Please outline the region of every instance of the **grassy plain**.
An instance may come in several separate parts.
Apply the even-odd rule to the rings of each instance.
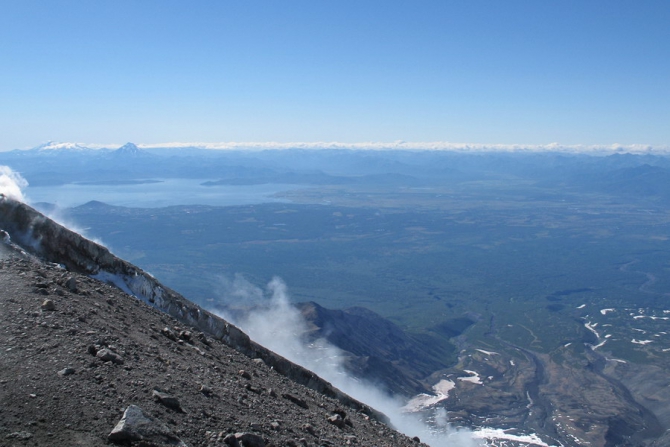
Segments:
[[[230,207],[192,206],[146,209],[85,206],[69,210],[70,218],[88,229],[88,234],[103,240],[117,254],[137,264],[189,298],[204,304],[215,302],[226,292],[226,280],[238,273],[260,287],[276,275],[287,282],[293,301],[313,300],[326,307],[366,306],[416,334],[428,333],[450,338],[465,330],[470,343],[488,346],[496,343],[488,336],[493,324],[501,340],[548,354],[570,344],[607,342],[601,347],[616,358],[669,365],[664,354],[670,347],[668,324],[670,274],[670,212],[662,205],[640,199],[633,201],[602,194],[536,187],[528,182],[495,180],[463,183],[448,187],[420,188],[376,188],[372,186],[323,186],[284,193],[283,197],[293,202]]]

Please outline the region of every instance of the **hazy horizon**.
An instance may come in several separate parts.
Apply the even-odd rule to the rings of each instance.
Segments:
[[[594,144],[590,145],[580,144],[561,144],[556,142],[544,144],[465,143],[445,141],[377,141],[355,142],[327,141],[300,141],[288,142],[266,141],[237,141],[217,142],[213,141],[134,143],[136,142],[113,143],[58,142],[48,141],[43,143],[26,147],[6,149],[0,148],[0,152],[8,152],[14,150],[29,150],[38,148],[47,150],[83,148],[92,149],[117,149],[129,143],[136,145],[139,149],[161,149],[192,148],[214,150],[276,150],[299,149],[328,150],[336,149],[351,150],[404,150],[480,152],[558,152],[591,154],[604,153],[670,153],[670,145],[626,144]]]

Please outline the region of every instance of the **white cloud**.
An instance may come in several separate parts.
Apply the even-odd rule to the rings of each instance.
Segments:
[[[292,149],[325,150],[333,149],[382,151],[387,150],[431,151],[480,152],[544,152],[579,153],[597,155],[605,155],[617,153],[646,154],[670,154],[670,146],[654,146],[643,144],[573,145],[566,145],[554,142],[545,144],[531,145],[526,144],[478,143],[463,143],[443,141],[421,142],[411,142],[398,140],[391,142],[373,141],[352,143],[332,141],[298,142],[181,142],[147,143],[136,143],[139,148],[147,149],[168,148],[196,148],[214,150],[283,150]],[[45,150],[67,149],[71,150],[94,149],[118,149],[122,144],[80,143],[54,142],[50,141],[35,148]]]
[[[473,152],[551,152],[605,154],[612,153],[670,153],[670,146],[654,146],[640,144],[628,145],[615,144],[605,145],[563,145],[559,143],[552,143],[540,145],[508,144],[458,143],[441,141],[429,142],[417,142],[396,141],[392,142],[359,142],[355,143],[335,142],[190,142],[180,142],[145,144],[137,144],[142,148],[160,148],[167,147],[171,148],[188,147],[217,150],[232,150],[305,149],[317,150],[322,149],[386,150],[423,150]]]

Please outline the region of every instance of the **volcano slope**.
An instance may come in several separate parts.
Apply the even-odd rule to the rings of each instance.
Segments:
[[[298,384],[270,368],[261,359],[252,359],[213,338],[184,326],[176,320],[113,287],[54,266],[23,259],[10,258],[0,261],[0,410],[0,445],[107,445],[108,436],[130,404],[137,406],[168,434],[148,438],[136,445],[174,445],[177,438],[191,446],[223,445],[226,435],[246,432],[258,435],[265,445],[417,445],[414,441],[392,430],[371,413],[344,406],[341,402]],[[120,441],[128,445],[132,438]]]
[[[198,308],[131,265],[114,257],[105,249],[59,226],[25,205],[0,197],[0,227],[10,229],[0,235],[0,446],[102,445],[117,444],[143,446],[184,445],[281,446],[342,445],[411,446],[419,442],[389,428],[383,415],[344,394],[310,372],[251,342],[240,330]],[[122,291],[135,287],[147,293],[139,299]],[[115,283],[117,288],[90,277],[94,273]],[[14,245],[11,240],[23,239],[24,245]],[[13,220],[18,216],[27,219],[23,223]],[[72,264],[74,258],[85,262]],[[24,224],[30,220],[30,232]]]

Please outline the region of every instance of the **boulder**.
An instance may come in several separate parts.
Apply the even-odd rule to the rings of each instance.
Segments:
[[[123,364],[124,362],[123,358],[118,354],[109,349],[105,348],[97,351],[96,356],[105,362],[110,361],[116,364]]]
[[[71,375],[76,373],[75,369],[70,367],[67,367],[57,372],[59,373],[56,373],[61,376],[66,376]]]
[[[334,414],[334,415],[328,418],[328,422],[334,425],[339,428],[344,428],[345,424],[345,422],[343,418],[338,414]]]
[[[69,277],[66,281],[65,285],[70,291],[74,293],[78,292],[78,286],[76,278],[72,277]]]
[[[47,311],[54,311],[55,309],[55,305],[53,301],[49,299],[48,299],[44,301],[41,306],[42,310]],[[39,290],[43,290],[45,289],[41,289]]]
[[[182,408],[178,399],[172,395],[158,390],[153,390],[152,394],[155,400],[168,408],[172,409],[172,410],[180,412],[184,412]]]
[[[116,425],[108,436],[109,441],[116,443],[122,443],[126,444],[131,442],[144,441],[151,444],[171,446],[187,447],[185,443],[175,436],[166,425],[145,415],[140,407],[131,404],[125,411],[122,418]]]

